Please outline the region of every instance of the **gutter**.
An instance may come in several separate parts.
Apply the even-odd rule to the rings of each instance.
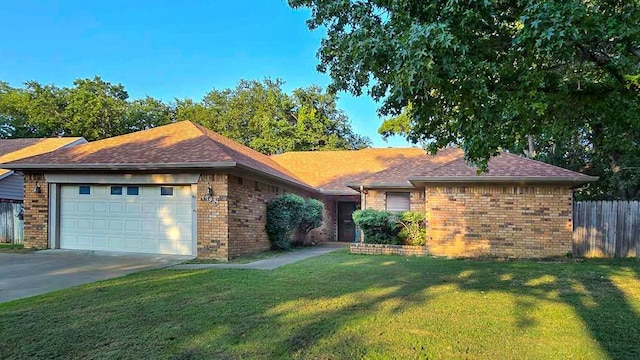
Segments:
[[[420,183],[467,183],[471,182],[478,183],[560,183],[579,185],[598,180],[600,177],[583,175],[583,176],[505,176],[448,176],[416,177],[407,179],[413,184]]]
[[[280,181],[296,187],[301,188],[313,193],[318,193],[318,190],[303,183],[291,180],[268,173],[262,170],[240,164],[234,161],[227,162],[202,162],[180,163],[120,163],[108,164],[100,163],[58,164],[23,164],[17,163],[13,165],[10,163],[2,165],[13,170],[25,171],[24,170],[57,171],[63,170],[70,171],[138,171],[161,170],[192,170],[215,169],[231,169],[235,168],[247,170],[253,172],[270,179]]]

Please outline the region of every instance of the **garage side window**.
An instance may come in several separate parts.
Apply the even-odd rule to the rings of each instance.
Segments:
[[[111,195],[122,195],[122,186],[111,186]]]
[[[160,187],[160,195],[163,196],[173,196],[173,187]]]
[[[78,190],[78,194],[81,195],[90,195],[91,191],[91,187],[88,185],[80,185]]]
[[[410,192],[386,192],[386,210],[394,212],[401,212],[410,210]]]
[[[139,195],[139,187],[137,186],[127,186],[127,195]]]

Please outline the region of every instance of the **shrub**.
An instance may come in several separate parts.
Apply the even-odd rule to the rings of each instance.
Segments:
[[[390,212],[371,209],[356,210],[352,216],[355,223],[362,231],[364,235],[364,243],[385,244],[400,244],[398,233],[399,229],[397,225],[396,215]]]
[[[303,210],[306,201],[301,197],[295,194],[287,193],[272,199],[267,205],[266,231],[274,249],[282,249],[289,250],[292,246],[292,241],[291,236],[301,222]]]
[[[301,213],[301,217],[298,226],[298,233],[300,237],[299,241],[299,245],[304,245],[306,239],[306,235],[312,230],[317,227],[321,226],[323,218],[324,204],[320,201],[316,199],[306,198]]]
[[[425,215],[423,212],[413,211],[404,211],[399,218],[398,223],[401,228],[399,236],[404,244],[422,246],[426,244],[426,232]]]

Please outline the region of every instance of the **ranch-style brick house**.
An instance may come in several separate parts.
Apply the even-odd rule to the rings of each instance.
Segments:
[[[567,254],[571,250],[573,189],[596,179],[585,175],[503,152],[489,162],[489,171],[480,175],[465,162],[463,152],[456,148],[445,148],[433,156],[418,148],[372,148],[359,150],[291,152],[273,156],[264,155],[189,121],[177,123],[71,147],[7,163],[1,166],[24,173],[25,247],[98,250],[187,255],[224,260],[269,249],[270,245],[265,231],[266,203],[275,196],[287,192],[322,200],[325,205],[324,224],[310,234],[311,241],[356,241],[356,230],[350,215],[357,208],[368,208],[396,211],[410,210],[425,211],[428,222],[428,246],[430,254],[448,256],[467,256],[488,255],[516,257],[542,257]]]

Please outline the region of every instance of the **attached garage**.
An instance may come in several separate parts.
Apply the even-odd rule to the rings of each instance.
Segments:
[[[72,185],[60,186],[59,239],[59,247],[63,249],[81,249],[166,254],[191,255],[193,251],[193,243],[192,214],[193,210],[191,186],[148,186],[119,184],[115,185]]]

